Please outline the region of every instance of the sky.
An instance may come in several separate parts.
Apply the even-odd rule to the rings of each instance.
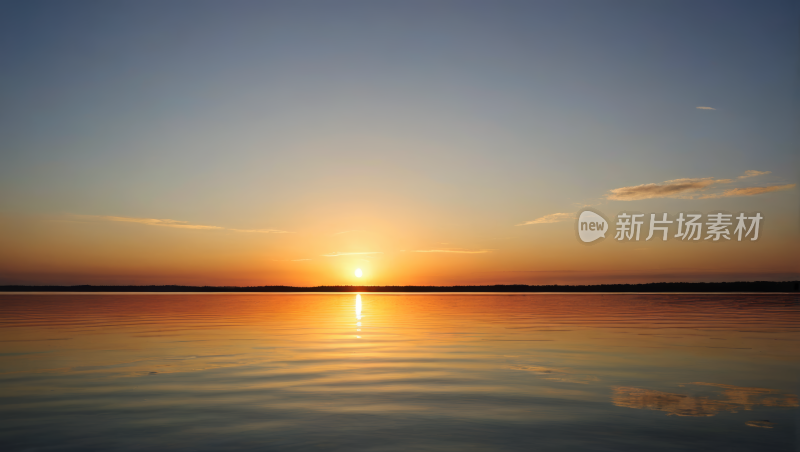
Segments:
[[[794,1],[395,1],[142,1],[4,1],[0,10],[0,284],[378,285],[449,284],[580,284],[665,281],[786,280],[800,278],[799,113],[800,6]],[[648,223],[639,241],[614,239],[617,216],[626,212],[662,215],[674,221],[681,212],[762,215],[758,240],[680,240],[675,222],[668,241],[646,240]],[[587,246],[578,239],[576,216],[585,207],[600,213],[611,224],[606,238]]]

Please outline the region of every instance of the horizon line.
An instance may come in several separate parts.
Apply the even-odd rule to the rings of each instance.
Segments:
[[[199,293],[210,292],[228,293],[235,292],[321,292],[346,293],[369,292],[504,292],[543,292],[547,291],[564,292],[630,292],[643,290],[647,292],[708,292],[712,290],[726,292],[785,292],[790,293],[800,291],[800,280],[782,281],[740,281],[718,282],[670,282],[624,283],[572,285],[566,284],[543,284],[537,285],[513,284],[432,286],[434,285],[395,285],[373,286],[343,285],[295,286],[278,285],[266,286],[200,286],[178,285],[0,285],[0,292],[164,292],[195,292]]]

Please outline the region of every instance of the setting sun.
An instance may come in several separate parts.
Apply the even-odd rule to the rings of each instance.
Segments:
[[[170,450],[173,445],[192,451],[457,450],[608,450],[764,450],[800,452],[800,138],[796,127],[798,79],[800,1],[724,0],[664,1],[619,0],[505,1],[232,1],[189,1],[0,1],[0,400],[0,450]]]

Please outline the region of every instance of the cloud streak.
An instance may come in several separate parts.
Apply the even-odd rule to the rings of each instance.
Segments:
[[[703,106],[699,106],[695,108],[697,109],[704,110],[716,110],[716,109],[712,107]]]
[[[190,224],[186,221],[182,221],[169,219],[141,218],[110,216],[92,216],[92,218],[103,221],[124,222],[129,222],[155,226],[159,226],[176,228],[195,229],[226,229],[218,226]]]
[[[169,219],[144,218],[111,216],[100,216],[82,215],[76,217],[87,219],[103,221],[122,222],[137,223],[152,226],[157,226],[175,228],[202,230],[226,230],[245,233],[288,233],[290,232],[274,229],[242,229],[226,228],[219,226],[192,224],[185,221]]]
[[[575,213],[552,213],[554,214],[549,214],[536,219],[519,224],[516,226],[521,226],[537,224],[542,224],[553,223],[571,220],[575,218]]]
[[[793,188],[794,184],[763,187],[732,188],[720,193],[710,194],[700,193],[715,185],[733,183],[734,179],[716,179],[712,177],[705,178],[690,178],[674,179],[659,183],[651,183],[618,188],[609,191],[605,196],[607,200],[629,201],[658,198],[699,199],[706,199],[741,196],[751,196],[769,192]],[[736,180],[747,179],[772,173],[769,171],[748,170],[742,175],[738,176]]]
[[[440,253],[463,254],[483,254],[491,252],[492,250],[484,249],[486,250],[470,250],[448,249],[432,249],[430,250],[415,250],[411,252],[420,253]]]
[[[280,234],[289,233],[291,232],[281,230],[271,229],[234,229],[230,228],[226,230],[238,232],[247,233],[263,233]]]
[[[324,254],[321,256],[326,257],[336,257],[354,255],[365,255],[384,254],[381,252],[333,252],[335,253]]]
[[[656,198],[689,198],[691,194],[705,189],[713,184],[730,182],[730,180],[717,180],[713,178],[685,178],[671,180],[656,184],[656,183],[643,184],[635,186],[623,187],[611,190],[606,196],[607,199],[613,200],[629,201]]]
[[[772,172],[768,171],[747,170],[744,174],[738,177],[738,179],[742,179],[763,175],[769,174]]]
[[[794,188],[797,184],[788,184],[784,185],[780,185],[761,187],[756,187],[738,188],[730,189],[718,194],[710,194],[702,196],[698,199],[710,199],[730,197],[738,197],[753,196],[778,191],[786,190]]]

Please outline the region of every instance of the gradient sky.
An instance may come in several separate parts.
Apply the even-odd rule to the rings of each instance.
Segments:
[[[587,1],[218,2],[214,1],[7,1],[0,4],[0,283],[51,284],[192,284],[231,285],[575,283],[798,278],[800,246],[798,99],[800,8],[795,1]],[[577,242],[572,215],[588,205],[612,219],[619,213],[760,212],[764,218],[758,242],[605,241],[589,247]],[[356,266],[366,270],[362,279],[352,277]]]

